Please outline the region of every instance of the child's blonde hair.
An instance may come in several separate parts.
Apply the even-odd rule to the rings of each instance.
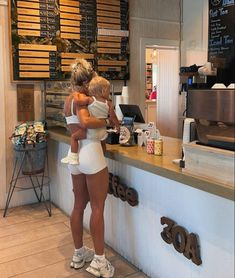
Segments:
[[[104,88],[106,88],[110,86],[110,82],[106,79],[100,76],[96,76],[90,81],[89,86],[89,95],[92,96],[98,96],[96,95],[102,96]]]

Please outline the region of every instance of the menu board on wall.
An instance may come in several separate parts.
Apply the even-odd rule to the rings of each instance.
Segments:
[[[53,80],[63,80],[69,78],[72,64],[76,58],[84,58],[91,62],[98,73],[110,80],[125,80],[129,78],[129,55],[128,8],[128,0],[11,0],[11,23],[12,63],[13,80],[38,80],[42,79]]]
[[[209,24],[208,55],[208,60],[214,63],[216,67],[222,69],[226,69],[230,72],[234,71],[235,59],[235,0],[209,0]]]

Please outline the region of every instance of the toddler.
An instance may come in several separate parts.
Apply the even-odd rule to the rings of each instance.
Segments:
[[[103,118],[107,119],[109,117],[112,126],[116,126],[115,127],[118,133],[120,131],[120,127],[118,119],[115,113],[113,108],[112,103],[109,99],[110,89],[110,82],[106,79],[100,76],[96,76],[89,82],[89,96],[82,94],[78,94],[74,93],[74,97],[73,99],[79,106],[83,105],[88,107],[89,112],[91,116],[98,118]],[[75,164],[79,164],[79,154],[78,156],[79,148],[79,144],[78,140],[87,139],[95,139],[100,140],[104,151],[105,151],[105,139],[107,138],[107,134],[106,127],[93,129],[86,129],[82,128],[78,120],[75,124],[75,121],[70,121],[70,117],[74,118],[75,114],[71,111],[72,116],[66,117],[66,121],[70,130],[71,134],[71,152],[66,157],[61,160],[62,163],[67,163],[75,165]],[[73,107],[73,105],[70,106]]]

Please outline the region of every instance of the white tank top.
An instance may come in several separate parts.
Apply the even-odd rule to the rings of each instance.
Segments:
[[[97,118],[107,118],[108,116],[109,109],[108,102],[106,101],[104,102],[96,100],[96,99],[94,96],[92,97],[94,101],[90,104],[88,106],[89,113],[93,116]],[[77,116],[77,115],[74,114],[73,109],[73,105],[74,101],[72,98],[71,105],[71,116],[69,116],[65,117],[67,125],[68,124],[79,124],[80,122]]]
[[[77,114],[76,116],[73,112],[73,105],[74,101],[72,98],[71,105],[71,116],[69,116],[65,117],[66,122],[68,125],[71,124],[79,124],[80,122],[77,116]]]
[[[109,109],[108,102],[106,101],[104,102],[96,100],[96,99],[93,95],[92,97],[94,101],[90,104],[88,105],[88,109],[91,115],[97,118],[107,118],[108,116]]]

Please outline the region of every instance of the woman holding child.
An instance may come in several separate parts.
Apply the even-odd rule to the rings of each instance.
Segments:
[[[71,264],[71,267],[78,269],[84,266],[85,262],[92,262],[86,270],[90,273],[98,277],[102,276],[108,278],[114,276],[114,268],[105,257],[104,252],[104,211],[105,201],[107,196],[109,179],[107,166],[100,141],[104,136],[104,132],[100,132],[105,128],[108,120],[95,118],[97,112],[92,110],[93,116],[89,114],[90,105],[94,107],[97,101],[107,103],[108,107],[99,103],[95,106],[99,108],[101,104],[105,111],[102,115],[113,114],[110,104],[104,100],[108,98],[107,88],[101,89],[101,96],[97,96],[92,99],[88,96],[89,90],[89,84],[93,78],[97,76],[88,62],[82,59],[78,59],[73,66],[71,77],[71,84],[73,92],[66,100],[64,109],[66,120],[72,135],[71,143],[73,155],[75,152],[75,163],[70,163],[71,150],[63,162],[67,163],[72,176],[73,188],[75,201],[70,220],[75,249]],[[91,206],[90,229],[93,241],[95,252],[83,245],[83,217],[86,206],[89,201]],[[87,130],[93,129],[93,135],[87,135]],[[77,142],[80,138],[79,146],[74,143],[74,138]],[[93,82],[93,92],[96,87],[96,83]],[[116,125],[118,128],[118,122],[114,113],[115,122],[117,120]],[[76,152],[79,152],[79,160],[77,159]],[[95,133],[95,128],[100,131]],[[99,79],[97,79],[98,85],[100,84]]]

